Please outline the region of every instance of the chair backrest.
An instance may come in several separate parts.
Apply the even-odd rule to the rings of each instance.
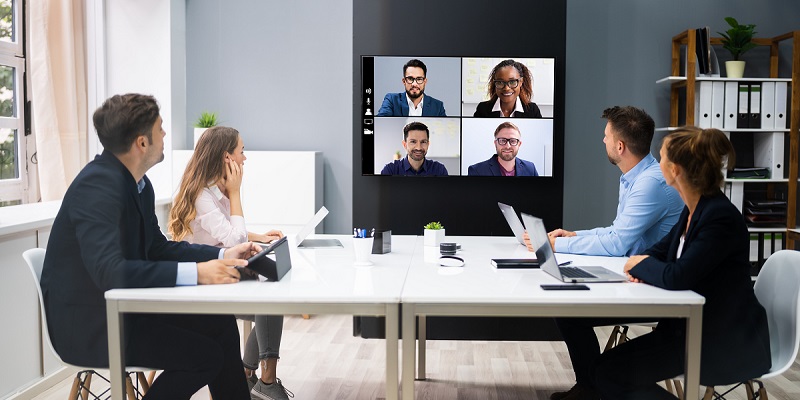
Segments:
[[[766,310],[769,327],[772,366],[770,370],[763,378],[780,375],[792,365],[797,355],[800,343],[800,252],[792,250],[782,250],[771,255],[763,266],[758,276],[754,287],[756,296],[761,304]]]
[[[51,352],[56,355],[60,363],[70,365],[63,361],[54,348],[51,341],[47,321],[40,282],[43,268],[43,264],[45,256],[45,249],[39,248],[33,248],[25,251],[22,255],[28,266],[34,280],[38,295],[42,325],[44,332],[44,339]]]

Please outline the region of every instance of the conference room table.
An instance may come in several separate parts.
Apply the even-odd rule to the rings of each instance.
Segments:
[[[386,400],[398,399],[398,331],[400,295],[415,247],[418,243],[415,236],[392,236],[392,253],[371,256],[372,266],[354,266],[353,239],[345,235],[316,235],[316,237],[335,238],[340,240],[345,248],[298,249],[293,238],[289,240],[292,268],[279,282],[242,281],[234,284],[135,289],[113,289],[106,293],[112,399],[124,399],[125,379],[125,359],[121,345],[124,341],[123,314],[129,313],[234,314],[341,314],[385,316],[386,340]]]
[[[419,317],[419,370],[421,379],[425,377],[425,316],[644,317],[674,317],[687,319],[685,388],[687,400],[698,399],[702,309],[704,298],[690,291],[668,291],[644,284],[622,283],[591,283],[588,291],[542,291],[539,284],[560,282],[538,269],[497,269],[490,265],[491,258],[529,258],[533,255],[512,237],[447,237],[446,241],[461,243],[462,249],[456,254],[466,260],[463,267],[439,267],[439,248],[423,245],[423,237],[392,235],[392,253],[370,256],[371,266],[355,266],[352,237],[344,235],[314,235],[318,237],[339,239],[345,248],[315,249],[298,249],[291,237],[289,243],[293,269],[278,282],[243,281],[235,284],[143,289],[116,289],[106,292],[112,398],[124,399],[125,357],[121,350],[124,337],[123,314],[130,313],[258,314],[339,314],[385,316],[386,342],[386,400],[396,400],[400,395],[398,376],[398,334],[402,320],[402,337],[415,338],[415,317]],[[414,399],[415,339],[402,342],[402,399]],[[621,272],[626,258],[594,257],[556,254],[560,262],[571,260],[574,265],[602,265]]]
[[[420,362],[418,367],[421,380],[425,378],[425,316],[504,316],[569,317],[666,317],[686,319],[687,328],[685,382],[685,399],[697,400],[699,395],[699,380],[703,297],[691,291],[670,291],[639,283],[589,283],[590,290],[571,290],[543,291],[540,284],[558,284],[562,282],[539,269],[496,269],[491,264],[491,258],[531,258],[532,254],[514,238],[504,237],[446,237],[447,242],[461,243],[461,250],[456,254],[466,262],[462,267],[439,267],[439,248],[424,246],[420,236],[402,292],[402,338],[413,338],[417,327]],[[414,399],[415,340],[402,340],[402,400]],[[556,254],[558,262],[572,261],[573,265],[600,265],[621,274],[626,257],[597,257]]]

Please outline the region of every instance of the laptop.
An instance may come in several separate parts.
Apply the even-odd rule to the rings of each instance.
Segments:
[[[600,266],[569,266],[559,267],[557,260],[550,244],[549,239],[542,220],[522,212],[522,219],[529,234],[533,247],[538,249],[536,251],[536,256],[542,270],[563,282],[572,283],[587,282],[585,283],[604,282],[627,282],[628,280],[625,276],[618,274]]]
[[[300,230],[296,236],[296,243],[298,243],[298,248],[311,249],[318,248],[343,247],[342,243],[336,239],[306,239],[307,236],[313,232],[316,227],[325,217],[329,212],[323,205],[320,209],[304,227]]]
[[[499,207],[513,233],[517,239],[521,243],[519,244],[525,245],[524,239],[523,237],[525,229],[522,223],[516,213],[513,207],[500,202],[497,202]]]

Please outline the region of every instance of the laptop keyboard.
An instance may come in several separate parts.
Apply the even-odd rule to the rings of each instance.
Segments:
[[[596,278],[596,276],[581,269],[577,267],[559,267],[560,271],[563,277],[572,278]]]

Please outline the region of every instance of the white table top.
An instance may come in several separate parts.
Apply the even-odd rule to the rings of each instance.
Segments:
[[[247,281],[226,285],[202,285],[173,288],[117,289],[106,292],[105,297],[112,300],[165,301],[177,301],[181,302],[204,301],[255,303],[262,302],[325,303],[398,303],[416,243],[416,236],[392,235],[392,253],[370,256],[371,266],[355,266],[351,237],[346,235],[322,235],[326,238],[335,238],[341,241],[345,248],[313,249],[298,249],[293,237],[289,239],[292,268],[279,282],[267,282]]]
[[[456,254],[465,260],[464,267],[442,267],[438,265],[439,247],[427,247],[422,244],[422,237],[418,238],[417,249],[424,249],[415,253],[403,290],[402,301],[416,303],[481,304],[623,304],[628,302],[639,304],[704,304],[704,298],[691,291],[668,291],[645,284],[629,283],[591,283],[589,291],[543,291],[539,284],[560,284],[559,280],[538,269],[497,269],[490,264],[491,258],[536,258],[531,252],[512,237],[456,237],[448,236],[445,241],[461,243],[463,249]],[[571,260],[575,266],[600,265],[620,273],[627,258],[617,257],[605,257],[556,254],[559,262]]]

